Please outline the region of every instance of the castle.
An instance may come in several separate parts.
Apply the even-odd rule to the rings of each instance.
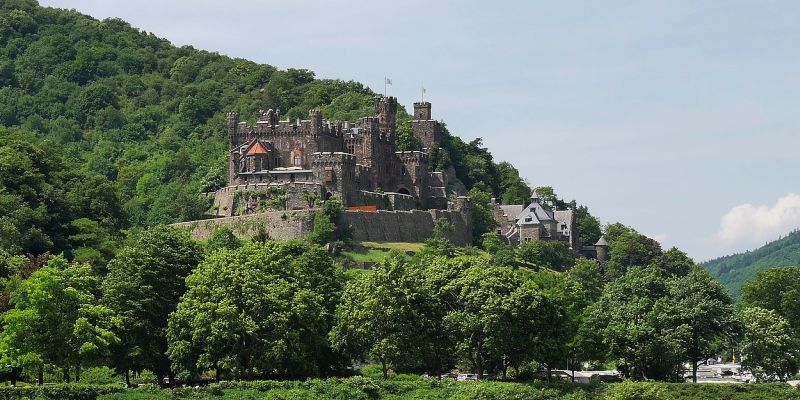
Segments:
[[[238,113],[227,113],[227,132],[229,144],[227,186],[214,192],[213,217],[226,217],[251,214],[271,210],[296,210],[312,208],[320,201],[336,195],[347,209],[380,210],[444,209],[464,206],[466,199],[458,199],[448,204],[446,175],[440,172],[430,172],[426,153],[422,151],[398,151],[396,143],[396,117],[398,104],[396,98],[379,96],[374,99],[375,116],[361,118],[356,124],[327,121],[317,109],[310,110],[308,120],[281,120],[279,110],[260,111],[254,127],[242,122]],[[426,149],[439,144],[441,130],[439,123],[432,119],[430,102],[416,102],[414,106],[414,119],[410,122],[413,132]]]

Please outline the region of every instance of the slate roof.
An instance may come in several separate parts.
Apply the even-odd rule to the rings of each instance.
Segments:
[[[507,221],[511,222],[515,221],[516,216],[523,210],[524,206],[522,205],[499,205],[500,208],[504,215],[507,219]]]
[[[571,229],[574,216],[574,211],[570,209],[571,210],[566,210],[554,211],[554,216],[555,220],[559,222],[559,231],[562,230],[560,225],[564,224],[567,225],[567,229]]]
[[[542,222],[546,222],[553,221],[554,219],[553,213],[542,206],[538,201],[538,199],[534,199],[531,204],[527,205],[521,212],[516,215],[517,225],[531,225],[538,224]]]

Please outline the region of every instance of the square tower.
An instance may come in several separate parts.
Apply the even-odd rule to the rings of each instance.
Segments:
[[[414,105],[414,118],[411,122],[414,136],[418,138],[422,144],[424,148],[429,148],[435,145],[438,145],[440,141],[440,129],[438,121],[433,120],[431,114],[431,103],[427,102],[416,102]]]

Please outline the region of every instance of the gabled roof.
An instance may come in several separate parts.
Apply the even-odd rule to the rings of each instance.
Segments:
[[[556,220],[561,224],[566,224],[568,228],[572,226],[573,219],[574,215],[574,211],[570,209],[566,210],[558,210],[553,212],[555,220]]]
[[[524,205],[499,205],[500,208],[504,215],[507,220],[511,222],[515,221],[516,216],[524,209]]]
[[[257,139],[253,139],[253,140],[243,152],[247,155],[262,154],[266,154],[270,151]]]
[[[528,205],[516,216],[517,224],[520,225],[525,225],[538,224],[542,222],[546,222],[553,221],[554,219],[553,213],[545,208],[538,202],[538,198],[534,198],[532,202]]]

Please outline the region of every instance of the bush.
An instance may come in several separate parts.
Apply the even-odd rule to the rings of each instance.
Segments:
[[[602,399],[607,400],[668,400],[673,398],[667,394],[664,384],[645,382],[640,382],[626,381],[620,383],[609,385],[604,392]]]
[[[104,367],[87,368],[81,372],[80,383],[97,385],[118,383],[124,379],[116,374],[113,369],[104,366]]]
[[[100,395],[115,393],[120,393],[124,391],[123,386],[113,385],[97,385],[81,384],[62,384],[28,387],[0,387],[0,400],[32,399],[53,400],[96,400]]]

